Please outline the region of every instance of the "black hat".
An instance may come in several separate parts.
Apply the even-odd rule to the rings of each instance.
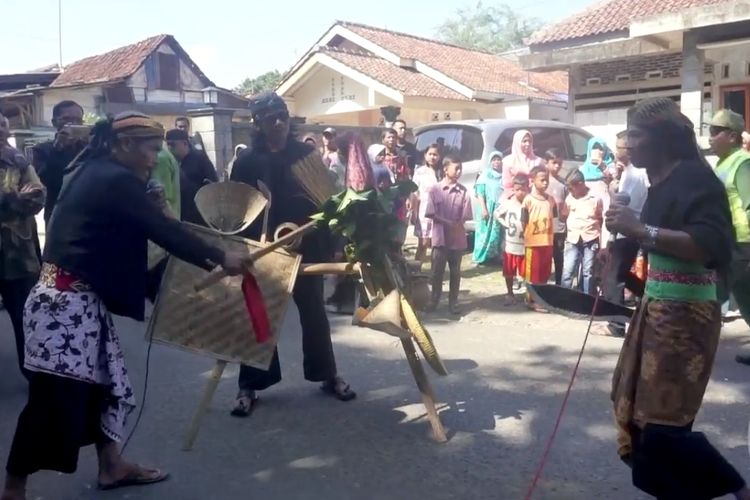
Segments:
[[[189,141],[189,137],[187,132],[182,129],[172,129],[166,132],[166,137],[165,137],[167,141],[175,141],[180,140]]]
[[[284,100],[274,92],[265,92],[250,98],[249,107],[254,120],[264,119],[264,117],[279,113],[288,113],[288,108]]]

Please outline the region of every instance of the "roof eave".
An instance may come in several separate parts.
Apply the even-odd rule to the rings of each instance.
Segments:
[[[723,25],[750,20],[750,0],[732,0],[712,5],[707,5],[685,9],[679,11],[656,15],[634,21],[630,25],[630,37],[641,37],[657,35],[672,32],[683,32],[688,30],[713,26]]]
[[[308,57],[304,65],[298,68],[293,72],[288,75],[284,82],[277,87],[277,93],[282,97],[287,98],[304,82],[304,78],[313,68],[317,64],[324,66],[343,74],[349,77],[365,86],[373,89],[379,93],[399,103],[403,103],[404,99],[404,93],[400,90],[389,86],[380,81],[373,78],[324,53],[315,53]]]
[[[308,51],[303,54],[285,74],[276,89],[280,90],[289,76],[293,74],[313,56],[315,55],[320,47],[328,45],[336,36],[341,36],[384,59],[396,65],[400,65],[405,64],[410,67],[413,67],[413,61],[404,59],[359,35],[347,28],[342,21],[336,21],[312,46]]]
[[[594,43],[587,45],[533,52],[520,58],[520,62],[522,69],[530,71],[548,71],[567,70],[573,65],[591,63],[603,60],[645,56],[666,52],[670,49],[662,44],[650,39],[631,39],[625,38],[608,41],[604,43]]]
[[[557,40],[537,42],[531,40],[528,45],[531,53],[537,52],[567,49],[615,40],[629,37],[629,30],[627,29],[616,30],[579,37]]]
[[[116,79],[104,80],[99,81],[82,83],[83,82],[74,82],[66,84],[58,85],[52,85],[39,89],[43,91],[45,90],[66,89],[75,88],[79,88],[96,87],[125,82],[128,78],[120,78]]]

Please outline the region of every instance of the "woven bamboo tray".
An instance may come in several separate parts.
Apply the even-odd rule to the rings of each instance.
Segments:
[[[206,271],[175,258],[169,260],[147,332],[147,338],[152,338],[156,342],[173,346],[228,362],[237,362],[265,370],[269,368],[300,265],[301,256],[283,251],[277,251],[260,259],[255,263],[253,273],[261,289],[271,325],[272,339],[262,344],[257,343],[241,290],[242,277],[227,277],[220,283],[199,292],[194,291],[193,284],[206,276]],[[210,243],[228,250],[239,250],[249,252],[263,247],[261,243],[234,236],[222,236],[212,230],[190,224],[191,230]]]

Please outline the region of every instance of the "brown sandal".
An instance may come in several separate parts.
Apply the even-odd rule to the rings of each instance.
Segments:
[[[157,469],[153,469],[137,466],[137,469],[131,472],[124,477],[112,483],[106,484],[98,483],[98,489],[104,491],[126,487],[153,484],[167,480],[169,477],[169,473]]]

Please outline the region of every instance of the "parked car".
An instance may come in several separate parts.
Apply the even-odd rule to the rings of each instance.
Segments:
[[[463,161],[463,171],[461,182],[473,192],[473,186],[480,173],[488,165],[491,153],[496,150],[506,156],[510,155],[513,136],[519,130],[529,130],[533,137],[534,149],[537,156],[543,156],[546,151],[552,148],[560,150],[564,156],[563,175],[579,167],[585,161],[588,143],[592,135],[579,127],[555,121],[523,120],[491,119],[487,120],[468,120],[436,123],[417,127],[414,131],[417,149],[422,153],[431,144],[436,143],[442,145],[444,153],[456,153]],[[472,232],[475,224],[471,221],[467,225],[467,231]]]

